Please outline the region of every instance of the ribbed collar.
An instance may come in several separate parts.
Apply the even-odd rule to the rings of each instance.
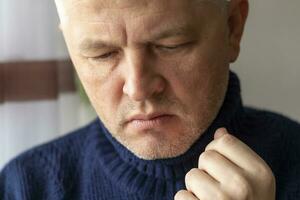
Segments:
[[[100,120],[96,119],[91,129],[91,137],[90,152],[97,155],[101,168],[109,178],[114,183],[122,190],[130,194],[140,194],[145,197],[145,196],[152,197],[151,199],[162,199],[161,197],[173,194],[180,189],[184,188],[184,175],[192,168],[197,167],[197,164],[199,156],[204,150],[206,146],[213,138],[214,133],[218,127],[225,127],[230,131],[236,132],[238,129],[240,119],[243,113],[243,108],[240,93],[240,83],[237,75],[230,71],[228,88],[226,94],[223,104],[216,118],[206,131],[194,144],[187,152],[180,156],[174,158],[155,160],[151,161],[138,158],[125,147],[113,138],[109,132],[104,126]]]

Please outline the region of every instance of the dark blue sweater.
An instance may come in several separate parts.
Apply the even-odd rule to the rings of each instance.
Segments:
[[[184,187],[184,176],[191,168],[196,167],[198,158],[205,147],[213,138],[213,134],[217,128],[225,126],[228,130],[247,144],[254,150],[268,163],[276,177],[277,192],[277,200],[300,200],[300,124],[274,113],[247,108],[242,106],[239,81],[235,74],[231,73],[226,97],[218,116],[206,131],[185,154],[175,158],[149,161],[139,159],[113,138],[98,118],[87,126],[56,140],[28,151],[10,162],[0,174],[0,200],[75,200],[79,199],[86,200],[172,200],[176,192]]]

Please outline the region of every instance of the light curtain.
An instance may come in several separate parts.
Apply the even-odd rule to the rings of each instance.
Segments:
[[[94,111],[87,105],[82,102],[76,92],[73,78],[74,74],[62,36],[58,28],[58,19],[54,3],[54,1],[44,0],[1,0],[0,3],[0,170],[10,160],[20,153],[32,147],[46,142],[69,132],[83,125],[95,117]]]

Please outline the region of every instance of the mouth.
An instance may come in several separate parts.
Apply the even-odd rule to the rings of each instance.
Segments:
[[[142,114],[135,115],[131,117],[130,117],[126,124],[132,129],[134,129],[140,131],[152,129],[157,129],[164,126],[165,125],[171,121],[174,117],[174,115],[163,113],[153,113],[148,115]]]
[[[153,113],[149,114],[140,114],[134,115],[127,120],[127,122],[130,122],[136,120],[143,120],[141,121],[154,120],[156,118],[158,118],[166,116],[171,116],[170,114],[162,113]]]

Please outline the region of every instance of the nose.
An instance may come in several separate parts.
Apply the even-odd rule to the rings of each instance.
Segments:
[[[163,92],[166,84],[165,80],[162,75],[159,74],[159,70],[154,66],[154,62],[151,62],[151,58],[148,57],[145,53],[141,52],[132,52],[127,54],[126,61],[126,65],[124,73],[125,81],[123,87],[123,93],[133,100],[136,101],[143,101],[153,96]]]

